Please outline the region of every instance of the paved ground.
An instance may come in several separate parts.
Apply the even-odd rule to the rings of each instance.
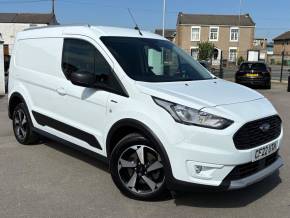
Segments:
[[[281,152],[286,164],[278,173],[255,185],[243,190],[224,193],[193,193],[179,194],[174,198],[156,202],[143,202],[131,200],[123,196],[114,185],[105,166],[92,158],[54,142],[46,142],[42,144],[33,146],[23,146],[17,143],[12,134],[10,122],[7,117],[7,107],[6,98],[0,99],[0,217],[25,217],[29,218],[54,217],[130,217],[134,218],[141,217],[242,217],[290,217],[290,120],[290,93],[285,92],[286,86],[276,84],[271,91],[267,90],[262,91],[273,103],[280,113],[284,121],[285,135],[284,146]]]

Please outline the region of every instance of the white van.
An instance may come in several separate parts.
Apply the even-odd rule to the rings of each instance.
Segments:
[[[108,162],[113,180],[122,193],[132,198],[145,200],[157,197],[169,189],[205,187],[229,190],[243,188],[261,180],[280,168],[284,164],[278,153],[281,143],[283,132],[281,119],[272,105],[264,96],[248,88],[217,78],[175,45],[160,36],[147,32],[121,28],[82,26],[60,26],[27,30],[18,34],[12,56],[9,81],[9,116],[12,120],[16,139],[22,144],[36,143],[40,134],[90,152]]]

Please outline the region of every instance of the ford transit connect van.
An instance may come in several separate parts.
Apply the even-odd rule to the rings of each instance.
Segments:
[[[106,27],[78,26],[59,26],[27,30],[18,34],[11,60],[9,83],[9,116],[12,120],[15,136],[19,143],[24,144],[37,143],[40,134],[90,152],[109,162],[112,179],[121,192],[132,198],[145,200],[158,197],[167,190],[185,188],[189,190],[195,187],[206,187],[230,190],[243,188],[261,180],[280,168],[284,164],[278,153],[283,135],[282,122],[277,112],[269,101],[259,93],[243,86],[219,79],[214,76],[182,50],[162,37],[151,33],[129,29]]]

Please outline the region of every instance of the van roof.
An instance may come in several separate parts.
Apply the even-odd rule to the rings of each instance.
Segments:
[[[110,36],[133,37],[144,38],[165,39],[159,35],[145,31],[140,30],[142,31],[142,37],[137,30],[133,29],[116,27],[102,26],[79,25],[71,25],[67,26],[63,25],[57,25],[55,26],[39,27],[27,29],[23,31],[18,33],[17,38],[19,39],[32,38],[55,37],[62,37],[68,35],[84,35],[93,37]]]

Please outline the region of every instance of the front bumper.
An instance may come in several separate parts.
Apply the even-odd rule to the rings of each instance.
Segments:
[[[244,178],[235,180],[230,180],[228,177],[223,180],[220,185],[216,186],[206,185],[204,185],[193,183],[183,181],[172,178],[168,181],[168,188],[171,190],[183,190],[190,191],[188,190],[205,191],[225,191],[242,189],[259,182],[278,171],[283,165],[284,164],[282,159],[279,155],[278,158],[270,165],[266,168],[256,173]]]
[[[279,156],[276,161],[266,168],[252,175],[242,179],[229,181],[231,182],[230,183],[228,189],[231,190],[240,189],[248,186],[258,182],[269,176],[283,166],[283,161],[281,157]]]
[[[282,166],[282,159],[278,156],[278,152],[270,155],[261,160],[253,161],[256,150],[273,143],[277,143],[278,151],[282,145],[283,129],[281,130],[281,134],[277,138],[259,146],[244,150],[238,150],[235,146],[233,140],[233,132],[223,132],[206,129],[196,128],[196,131],[192,131],[192,127],[182,127],[189,130],[189,136],[187,140],[173,146],[167,147],[167,152],[171,167],[173,188],[174,189],[179,186],[192,186],[211,188],[215,189],[216,188],[225,190],[242,188],[259,181],[278,169]],[[237,169],[246,170],[252,169],[254,167],[256,168],[249,173],[244,173],[239,176],[233,176],[233,174]],[[274,154],[277,155],[272,159]]]

